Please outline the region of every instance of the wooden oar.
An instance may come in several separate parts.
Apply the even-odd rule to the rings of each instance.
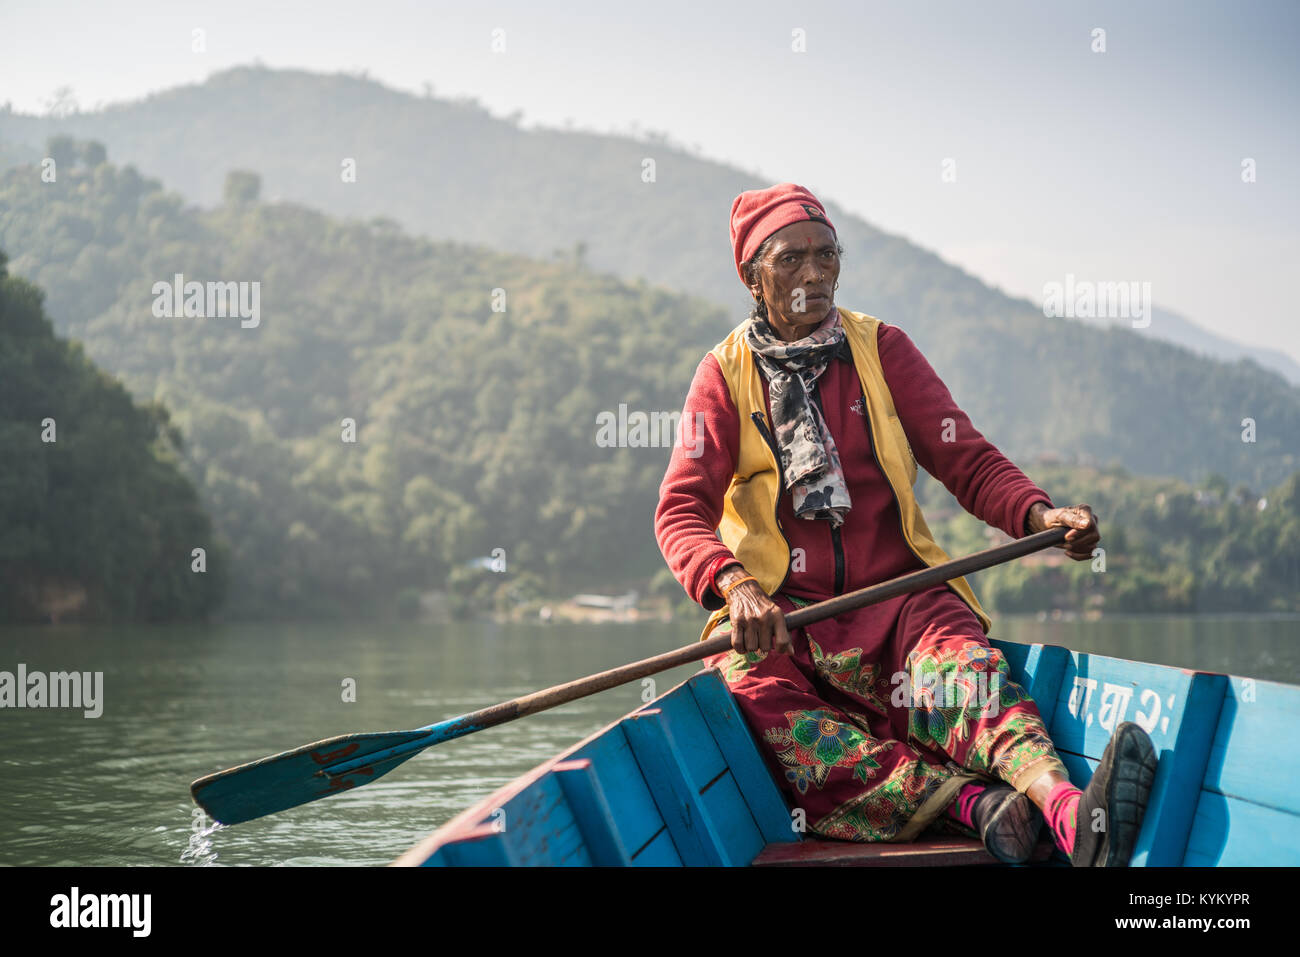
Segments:
[[[691,645],[414,730],[351,734],[326,739],[200,778],[191,785],[192,799],[214,819],[222,824],[234,824],[268,815],[372,782],[425,748],[726,651],[732,638],[728,630]],[[799,609],[784,617],[789,630],[997,565],[1062,542],[1068,529],[1059,527]]]

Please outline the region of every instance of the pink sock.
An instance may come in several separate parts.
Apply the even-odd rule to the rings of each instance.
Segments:
[[[1067,855],[1071,855],[1075,841],[1077,826],[1077,808],[1082,791],[1066,781],[1056,785],[1049,793],[1044,810],[1044,817],[1059,848]]]
[[[986,785],[975,783],[967,783],[960,790],[957,797],[947,809],[948,815],[967,827],[974,827],[973,816],[973,808],[976,800],[979,796],[986,789]]]

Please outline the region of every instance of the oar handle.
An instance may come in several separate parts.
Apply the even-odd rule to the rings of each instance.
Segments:
[[[450,739],[538,712],[723,652],[731,647],[731,631],[725,631],[707,639],[666,653],[533,693],[434,726],[444,735],[440,740]],[[1055,527],[1011,542],[799,609],[785,616],[786,628],[792,629],[988,568],[1063,542],[1068,528]]]

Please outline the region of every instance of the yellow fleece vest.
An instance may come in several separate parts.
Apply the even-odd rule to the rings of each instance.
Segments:
[[[770,436],[774,434],[766,413],[765,394],[757,365],[744,337],[748,320],[738,326],[711,351],[720,365],[740,421],[739,454],[735,473],[724,498],[724,511],[718,528],[722,540],[769,596],[780,590],[789,574],[790,550],[776,516],[780,490],[779,464],[755,420],[757,416]],[[880,363],[877,345],[878,318],[837,307],[861,382],[875,456],[895,496],[901,514],[903,535],[912,551],[929,567],[951,560],[933,538],[913,493],[918,467],[895,409]],[[963,577],[946,583],[971,608],[986,634],[992,624]],[[728,615],[726,605],[712,613],[701,635],[701,641]]]

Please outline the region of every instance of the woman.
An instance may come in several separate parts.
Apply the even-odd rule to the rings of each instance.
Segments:
[[[1006,664],[985,638],[990,622],[963,578],[786,633],[785,612],[949,559],[932,537],[912,493],[918,463],[938,478],[970,513],[1016,537],[1055,526],[1070,528],[1062,547],[1072,560],[1088,559],[1101,538],[1090,506],[1059,507],[976,430],[902,329],[834,305],[842,250],[822,204],[805,188],[786,183],[740,194],[732,205],[731,236],[737,272],[755,299],[752,314],[699,363],[682,419],[699,425],[690,450],[676,446],[660,491],[655,534],[669,566],[694,600],[714,611],[704,633],[730,619],[733,650],[709,661],[721,670],[775,774],[815,834],[857,841],[906,841],[929,828],[974,832],[996,858],[1013,863],[1028,859],[1045,818],[1058,847],[1078,866],[1128,864],[1156,765],[1147,734],[1131,722],[1119,727],[1085,792],[1070,784],[1033,701],[1009,678]]]

